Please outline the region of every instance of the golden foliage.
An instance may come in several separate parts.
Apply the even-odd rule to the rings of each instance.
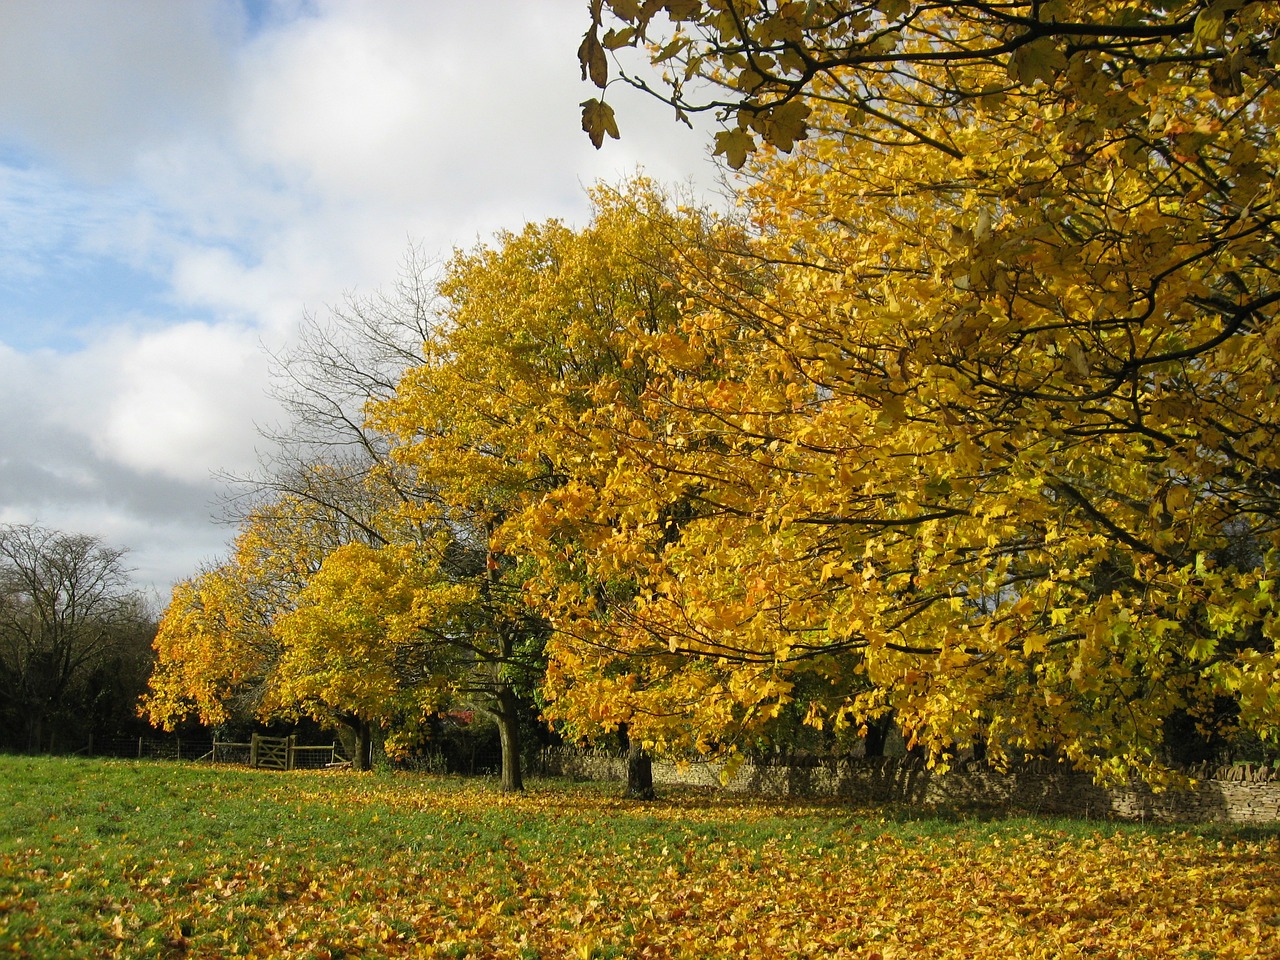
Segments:
[[[615,470],[597,496],[564,495],[556,507],[580,512],[585,529],[610,529],[582,554],[597,578],[628,572],[636,587],[611,609],[609,641],[567,646],[548,682],[586,726],[625,697],[651,742],[718,747],[765,734],[780,712],[802,708],[809,722],[859,725],[889,711],[936,761],[979,739],[997,756],[1055,750],[1101,774],[1158,773],[1164,721],[1184,709],[1211,725],[1225,700],[1231,722],[1273,738],[1280,715],[1274,586],[1280,543],[1276,415],[1277,89],[1265,45],[1277,27],[1273,6],[1178,3],[1146,14],[1115,4],[868,6],[828,2],[808,5],[668,5],[675,38],[658,52],[742,95],[729,109],[739,122],[721,145],[736,167],[756,152],[743,198],[752,228],[749,249],[729,266],[723,252],[686,258],[680,326],[657,335],[634,332],[651,376],[642,411],[604,432]],[[561,591],[558,625],[569,635],[598,637],[600,593]],[[660,5],[603,4],[643,37]]]
[[[1103,776],[1164,776],[1166,722],[1185,715],[1216,734],[1276,737],[1280,724],[1275,581],[1280,563],[1280,338],[1277,6],[1192,0],[1153,7],[1128,3],[640,3],[600,0],[580,52],[586,79],[608,86],[610,50],[648,44],[672,104],[725,111],[717,150],[743,171],[740,216],[718,219],[677,207],[645,181],[593,192],[594,218],[584,229],[541,223],[454,257],[440,286],[443,314],[394,396],[369,405],[369,422],[419,489],[382,527],[401,530],[378,552],[337,553],[319,537],[309,574],[323,573],[277,640],[315,644],[299,673],[313,689],[331,665],[349,698],[368,705],[394,695],[382,663],[434,638],[470,649],[496,691],[531,676],[546,633],[545,713],[571,735],[596,736],[622,725],[647,748],[734,752],[803,722],[850,736],[890,714],[935,764],[980,743],[998,763],[1025,753],[1060,755]],[[610,108],[588,100],[583,120],[596,142],[616,133]],[[196,634],[184,594],[161,637]],[[436,543],[421,531],[452,532],[452,552]],[[432,609],[452,610],[449,628],[433,626]]]

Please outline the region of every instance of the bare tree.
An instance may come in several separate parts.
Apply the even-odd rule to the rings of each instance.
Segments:
[[[324,316],[306,315],[293,346],[269,354],[272,364],[271,394],[285,413],[284,422],[258,428],[266,446],[257,471],[247,475],[223,474],[229,490],[224,506],[228,522],[242,522],[258,504],[285,496],[307,502],[350,525],[346,538],[378,545],[387,542],[387,533],[377,525],[387,501],[407,503],[420,496],[407,472],[389,461],[387,439],[366,424],[365,409],[369,403],[393,397],[403,372],[423,362],[422,347],[437,322],[434,264],[413,246],[406,255],[399,279],[390,289],[363,296],[352,293]]]
[[[32,525],[0,525],[0,708],[28,751],[52,748],[58,724],[86,704],[80,702],[94,671],[125,651],[151,623],[142,596],[131,587],[122,549],[108,546],[96,537],[48,530]]]

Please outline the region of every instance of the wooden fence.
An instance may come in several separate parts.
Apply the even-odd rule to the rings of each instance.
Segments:
[[[251,767],[261,769],[292,770],[302,768],[309,769],[348,766],[350,762],[343,754],[338,742],[324,746],[298,746],[295,737],[269,737],[253,734],[250,743],[214,741],[209,757],[213,762],[234,763],[246,763]]]

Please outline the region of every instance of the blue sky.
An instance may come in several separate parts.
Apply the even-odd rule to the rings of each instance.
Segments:
[[[85,187],[14,149],[0,157],[0,312],[4,342],[24,352],[44,348],[65,352],[84,347],[84,339],[105,322],[120,322],[137,315],[164,316],[167,285],[161,265],[114,254],[108,245],[93,242],[97,231],[124,220],[144,202],[142,197],[131,196],[127,184],[104,191]]]
[[[530,220],[583,217],[587,184],[618,179],[640,167],[660,180],[714,182],[705,136],[688,132],[661,105],[619,95],[624,139],[596,153],[579,130],[578,102],[591,93],[580,81],[575,53],[586,20],[582,0],[279,0],[13,0],[0,6],[0,520],[92,533],[129,548],[140,584],[165,598],[173,581],[222,556],[230,531],[211,521],[220,488],[214,473],[250,469],[262,444],[254,424],[272,420],[265,349],[287,346],[305,312],[320,314],[348,294],[392,284],[410,242],[435,257]]]

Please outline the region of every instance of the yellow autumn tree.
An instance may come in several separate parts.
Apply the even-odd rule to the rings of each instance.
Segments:
[[[1264,0],[1176,0],[1155,4],[1118,0],[1016,0],[1002,4],[908,0],[655,0],[593,0],[588,5],[590,23],[578,52],[583,80],[604,91],[618,81],[668,102],[682,122],[697,114],[712,114],[723,123],[715,148],[736,169],[762,144],[788,151],[815,130],[856,130],[866,121],[888,132],[887,145],[948,149],[947,138],[928,128],[929,117],[960,118],[972,100],[1047,87],[1063,102],[1103,114],[1111,131],[1141,119],[1131,85],[1136,77],[1189,85],[1196,91],[1229,98],[1266,79],[1280,58],[1276,42],[1274,5]],[[599,97],[583,102],[583,127],[597,147],[621,134],[612,106]],[[611,52],[627,47],[644,50],[658,77],[610,64]],[[1058,118],[1065,129],[1079,120],[1068,112]]]
[[[191,717],[211,726],[234,720],[270,719],[307,713],[326,723],[349,728],[362,749],[369,741],[369,725],[357,707],[333,696],[320,711],[316,699],[289,685],[299,660],[311,654],[280,624],[292,612],[331,552],[348,542],[343,530],[351,521],[345,513],[319,511],[315,504],[287,496],[257,506],[242,524],[229,559],[176,586],[155,640],[156,662],[142,708],[152,722],[169,728]],[[382,666],[372,659],[360,668],[371,673]]]
[[[427,647],[419,639],[447,618],[446,611],[470,598],[454,596],[460,589],[432,576],[433,571],[421,569],[420,552],[413,547],[373,547],[353,541],[332,550],[295,598],[293,606],[275,618],[272,630],[281,650],[264,707],[268,712],[302,712],[321,722],[331,722],[335,716],[356,733],[357,768],[367,768],[371,762],[373,730],[396,727],[415,730],[443,704],[450,673],[428,656],[415,655]]]
[[[605,663],[577,665],[564,690],[590,711],[616,677],[680,653],[686,662],[650,691],[653,736],[687,737],[681,714],[704,717],[704,748],[753,731],[807,686],[811,721],[862,724],[889,711],[936,759],[979,739],[1001,757],[1049,751],[1105,775],[1137,769],[1158,777],[1169,721],[1180,715],[1273,738],[1280,715],[1273,594],[1276,548],[1276,93],[1269,49],[1277,10],[1266,4],[1011,4],[732,4],[667,4],[678,25],[670,54],[738,97],[720,104],[739,122],[719,142],[736,166],[755,154],[745,199],[756,230],[751,252],[733,273],[692,265],[681,338],[652,344],[665,363],[646,400],[667,430],[647,438],[615,432],[618,457],[647,467],[615,474],[606,501],[640,502],[681,489],[697,507],[641,579],[632,632]],[[602,571],[652,553],[653,526],[641,521],[617,531],[589,561]],[[628,5],[606,5],[634,27],[650,25]],[[584,602],[562,616],[585,624],[598,615]]]
[[[388,544],[417,545],[430,564],[438,531],[407,522],[399,506],[418,494],[386,457],[386,439],[365,426],[362,408],[372,398],[392,394],[398,375],[418,356],[424,332],[433,323],[428,265],[411,249],[401,279],[390,292],[348,299],[323,320],[306,317],[294,346],[276,356],[272,392],[287,415],[285,424],[262,430],[268,446],[259,470],[249,476],[229,477],[228,512],[239,520],[240,532],[230,559],[179,587],[167,613],[148,708],[154,720],[172,722],[188,714],[217,723],[233,712],[241,719],[310,716],[347,734],[357,766],[368,766],[374,730],[412,723],[432,694],[418,690],[417,678],[397,671],[404,658],[393,637],[367,629],[344,639],[342,624],[356,613],[357,603],[397,602],[391,581],[379,581],[370,568],[399,554],[377,552]],[[378,583],[388,588],[362,599],[355,594]],[[379,706],[372,690],[399,691]]]
[[[395,400],[373,407],[375,423],[400,439],[392,453],[398,462],[415,466],[421,483],[438,491],[439,502],[424,502],[420,509],[467,533],[465,543],[483,557],[484,578],[476,585],[487,627],[479,631],[486,656],[503,666],[500,675],[528,689],[542,685],[541,660],[544,639],[553,669],[560,669],[566,638],[546,633],[563,595],[581,598],[632,591],[630,569],[587,577],[578,555],[610,531],[608,522],[587,527],[557,521],[563,504],[593,502],[613,471],[628,469],[614,458],[610,431],[623,410],[637,409],[648,375],[643,356],[635,350],[634,332],[672,330],[677,317],[673,257],[678,238],[703,231],[702,214],[677,210],[653,184],[638,179],[617,189],[592,190],[593,217],[581,230],[554,221],[499,235],[494,244],[459,254],[448,267],[439,291],[447,304],[439,335],[427,342],[424,365],[405,373]],[[615,731],[631,719],[627,702],[618,700],[592,727],[573,725],[576,733]],[[490,703],[504,731],[510,714],[501,687]],[[552,708],[550,716],[568,724],[575,719]]]
[[[177,584],[160,623],[155,645],[156,660],[143,708],[151,722],[169,729],[192,717],[209,726],[257,716],[266,696],[281,649],[271,632],[276,614],[291,605],[293,596],[319,564],[322,552],[304,538],[285,537],[285,531],[296,532],[296,513],[285,503],[260,507],[242,527],[229,559]]]

